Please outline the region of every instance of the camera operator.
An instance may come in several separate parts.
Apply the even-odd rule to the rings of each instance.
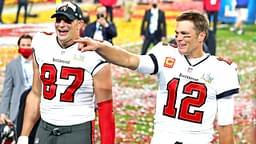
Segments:
[[[94,39],[101,40],[105,40],[110,42],[113,43],[112,40],[113,38],[117,36],[117,32],[115,24],[109,21],[107,21],[106,16],[106,8],[102,6],[101,6],[96,9],[96,14],[97,20],[93,22],[88,24],[84,31],[84,36],[90,37]]]

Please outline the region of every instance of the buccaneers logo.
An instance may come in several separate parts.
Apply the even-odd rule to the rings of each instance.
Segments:
[[[64,11],[66,11],[68,8],[68,4],[64,5],[59,8],[59,10]]]

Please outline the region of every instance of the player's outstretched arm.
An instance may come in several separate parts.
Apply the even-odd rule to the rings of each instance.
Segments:
[[[18,140],[18,144],[27,144],[28,138],[29,135],[33,127],[39,118],[40,116],[39,108],[41,91],[41,84],[39,72],[38,67],[34,59],[33,62],[33,68],[34,72],[33,77],[32,89],[28,95],[26,99],[26,103],[25,107],[23,124],[22,128],[21,135]]]
[[[112,86],[111,69],[110,64],[108,64],[98,72],[97,73],[94,77],[94,89],[96,97],[97,105],[97,110],[99,118],[98,117],[100,130],[101,140],[101,144],[114,144],[115,142],[115,119],[113,111],[112,96]]]
[[[94,40],[90,38],[86,37],[87,38],[81,38],[74,41],[80,43],[79,46],[79,50],[83,51],[81,52],[88,51],[94,51],[94,50],[98,53],[108,61],[114,64],[124,67],[134,70],[138,67],[139,63],[139,55],[133,54],[119,47],[115,46],[114,46],[110,43],[106,41],[100,41]]]

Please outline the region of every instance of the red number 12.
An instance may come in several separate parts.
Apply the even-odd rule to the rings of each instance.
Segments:
[[[205,103],[207,95],[207,89],[205,85],[206,84],[191,81],[186,84],[183,88],[182,93],[188,95],[192,95],[193,92],[197,92],[197,97],[192,97],[188,96],[181,99],[180,109],[178,115],[178,119],[198,123],[202,123],[203,113],[203,111],[196,110],[193,112],[189,112],[190,107],[200,107]],[[167,86],[168,94],[167,102],[165,106],[164,107],[163,114],[170,117],[176,118],[177,112],[177,108],[175,108],[175,105],[177,97],[177,91],[180,79],[174,78],[169,82]]]

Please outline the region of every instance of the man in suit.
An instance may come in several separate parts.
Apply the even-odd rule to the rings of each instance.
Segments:
[[[23,6],[24,8],[24,24],[26,24],[28,13],[28,0],[18,0],[18,6],[16,16],[15,22],[13,23],[17,24],[19,20],[20,11]]]
[[[146,10],[144,15],[141,27],[141,36],[144,41],[143,42],[142,50],[141,51],[141,55],[142,55],[146,54],[149,47],[151,43],[156,44],[162,40],[165,40],[166,36],[166,20],[164,11],[160,10],[156,2],[152,2],[151,4],[152,6],[150,9]]]
[[[3,85],[3,90],[1,103],[0,108],[0,124],[6,123],[11,124],[17,125],[17,118],[19,109],[21,94],[22,96],[23,92],[30,88],[32,84],[33,69],[32,64],[32,49],[31,45],[32,41],[32,36],[25,34],[18,39],[18,50],[20,55],[15,59],[10,62],[6,67],[4,84]]]
[[[99,40],[105,40],[110,42],[113,43],[112,39],[117,36],[117,32],[115,24],[111,22],[106,19],[106,8],[102,6],[101,6],[97,8],[96,11],[97,20],[93,22],[88,24],[85,29],[84,32],[84,36],[90,37]]]

